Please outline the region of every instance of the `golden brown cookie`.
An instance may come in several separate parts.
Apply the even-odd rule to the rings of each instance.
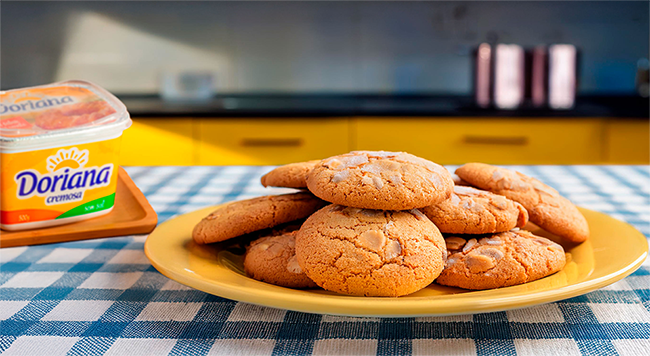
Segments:
[[[443,167],[427,160],[402,152],[397,153],[380,151],[357,151],[333,157],[322,160],[308,175],[307,182],[308,189],[317,196],[324,200],[341,205],[360,208],[388,210],[406,210],[428,206],[449,198],[453,187],[453,183],[450,173]]]
[[[565,253],[562,247],[548,239],[534,235],[527,231],[519,230],[490,235],[481,238],[455,237],[445,237],[448,254],[445,268],[436,281],[438,284],[476,290],[497,288],[521,284],[536,280],[552,274],[564,268],[566,261]]]
[[[298,189],[307,187],[306,179],[307,175],[321,160],[314,160],[311,161],[287,164],[276,168],[261,177],[261,184],[266,187],[270,186],[279,187],[297,188]]]
[[[295,236],[297,231],[274,236],[265,236],[253,241],[248,247],[244,259],[244,268],[248,276],[257,280],[280,286],[292,288],[314,288],[318,286],[311,280],[307,276],[302,270],[296,259],[295,252]]]
[[[451,198],[440,203],[420,209],[439,229],[443,233],[466,234],[484,234],[508,231],[516,227],[522,227],[528,222],[528,214],[522,205],[506,198],[486,191],[464,186],[455,186]]]
[[[266,196],[224,204],[197,224],[193,231],[193,239],[200,244],[219,242],[255,231],[272,227],[284,223],[307,217],[325,205],[326,203],[307,192],[300,192],[291,194]]]
[[[535,179],[518,172],[482,163],[468,163],[457,169],[456,173],[463,179],[475,186],[506,197],[522,204],[528,212],[530,220],[542,228],[571,242],[576,243],[585,241],[589,235],[589,228],[585,218],[579,211],[575,205],[552,188]]]
[[[346,207],[339,205],[330,205],[315,213],[306,220],[296,236],[296,255],[300,265],[307,275],[322,288],[339,293],[362,296],[400,296],[415,292],[429,285],[439,274],[443,267],[444,255],[446,251],[443,238],[435,225],[418,210],[404,211],[388,211],[370,210]]]

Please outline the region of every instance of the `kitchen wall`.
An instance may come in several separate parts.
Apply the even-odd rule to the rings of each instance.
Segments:
[[[2,2],[1,6],[1,88],[6,89],[74,78],[90,80],[120,94],[158,92],[161,74],[183,71],[207,71],[216,75],[215,89],[219,92],[429,92],[467,94],[471,92],[471,53],[474,46],[484,41],[522,44],[528,46],[544,43],[573,43],[582,50],[580,93],[633,93],[637,60],[648,56],[649,2],[549,2],[291,2]]]

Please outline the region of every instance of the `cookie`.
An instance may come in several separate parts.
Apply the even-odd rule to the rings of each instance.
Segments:
[[[451,198],[440,203],[420,209],[439,229],[443,233],[468,234],[482,234],[502,232],[508,231],[516,227],[522,227],[528,222],[528,214],[522,205],[499,195],[470,187],[462,186],[455,186]]]
[[[306,178],[307,174],[321,161],[319,159],[311,161],[287,164],[276,168],[261,177],[261,184],[266,187],[271,186],[293,188],[299,189],[307,187]]]
[[[307,276],[302,270],[296,259],[295,250],[295,236],[298,231],[295,231],[274,236],[268,236],[262,237],[254,241],[248,246],[244,259],[244,268],[247,275],[254,279],[275,285],[292,288],[314,288],[318,286],[311,280]]]
[[[360,208],[387,210],[406,210],[428,206],[449,198],[453,187],[453,182],[450,174],[444,167],[424,159],[402,152],[397,153],[380,151],[357,151],[333,157],[321,161],[308,175],[307,182],[308,189],[317,196],[324,200],[341,205]]]
[[[455,173],[451,173],[452,179],[455,185],[458,186],[470,186],[472,185],[462,179],[456,174]]]
[[[370,210],[346,207],[339,205],[330,205],[316,212],[305,221],[296,237],[296,254],[298,262],[309,278],[322,288],[339,293],[360,296],[401,296],[415,292],[429,285],[439,274],[443,268],[446,251],[444,241],[436,226],[418,210],[402,211],[390,211]]]
[[[195,242],[202,244],[218,242],[259,230],[269,228],[284,223],[307,217],[325,205],[326,203],[307,192],[300,192],[291,194],[268,196],[239,201],[223,205],[199,222],[195,227],[192,235]]]
[[[552,274],[564,268],[566,261],[566,257],[562,247],[548,239],[534,235],[527,231],[519,230],[490,235],[478,239],[474,238],[450,237],[445,238],[448,254],[445,268],[435,282],[443,285],[475,290],[498,288],[530,282]]]
[[[518,172],[481,163],[468,163],[457,169],[456,173],[460,177],[474,186],[502,195],[523,205],[528,212],[531,221],[547,231],[559,236],[573,243],[579,243],[585,241],[589,235],[589,228],[585,218],[579,211],[575,205],[552,188],[535,179]]]

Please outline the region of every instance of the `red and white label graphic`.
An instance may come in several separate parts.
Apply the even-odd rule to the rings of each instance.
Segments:
[[[20,116],[16,116],[14,117],[1,120],[0,121],[0,128],[5,129],[25,129],[32,128],[33,125],[31,124],[22,117]]]

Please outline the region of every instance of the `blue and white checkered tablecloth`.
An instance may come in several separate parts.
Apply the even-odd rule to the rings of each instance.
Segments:
[[[646,262],[639,270],[623,280],[600,290],[564,301],[513,311],[459,316],[397,319],[340,317],[309,314],[261,307],[225,299],[194,290],[167,279],[152,267],[143,253],[144,235],[0,250],[0,353],[7,355],[137,355],[141,354],[206,355],[279,355],[285,354],[346,355],[466,354],[541,355],[615,354],[636,356],[650,354],[650,263]],[[232,167],[132,167],[127,170],[158,213],[161,222],[179,214],[227,201],[282,192],[286,190],[262,188],[258,178],[271,167]],[[631,223],[648,237],[650,233],[650,169],[646,166],[516,166],[517,170],[541,179],[580,205]]]

